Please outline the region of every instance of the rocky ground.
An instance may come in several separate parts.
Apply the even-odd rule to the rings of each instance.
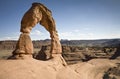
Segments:
[[[11,54],[11,52],[15,49],[14,42],[12,43],[9,42],[7,45],[9,46],[3,45],[2,47],[1,45],[0,58],[0,79],[41,79],[39,78],[44,79],[120,79],[120,57],[120,48],[119,46],[113,47],[89,47],[73,46],[63,45],[62,48],[62,55],[67,63],[67,66],[63,61],[60,56],[59,56],[53,59],[47,60],[43,60],[39,59],[39,56],[44,56],[41,52],[43,52],[47,55],[46,56],[49,55],[50,48],[47,44],[39,46],[39,43],[33,42],[37,44],[34,45],[34,52],[33,57],[35,58],[29,58],[25,60],[6,60]],[[10,48],[12,44],[12,46],[14,47]],[[0,43],[1,44],[3,44],[3,42],[2,43]],[[48,39],[47,41],[49,42]],[[6,45],[6,42],[4,42],[5,43]]]
[[[105,73],[103,77],[103,79],[120,79],[120,62],[118,63],[116,63],[118,64],[114,67],[109,68]]]
[[[115,73],[110,71],[108,70],[111,68],[117,68],[117,63],[119,63],[119,61],[117,60],[100,59],[93,59],[89,61],[85,62],[83,62],[71,65],[64,65],[59,58],[58,56],[57,58],[49,60],[50,61],[43,61],[34,59],[18,60],[0,60],[1,65],[0,66],[0,79],[113,79],[113,78],[110,78],[109,75],[110,75],[114,73],[114,75],[117,74],[117,77],[114,78],[115,79],[119,79],[120,77],[118,72],[116,71]],[[108,72],[110,73],[106,78],[106,73]],[[114,69],[113,71],[115,71]]]
[[[0,60],[1,65],[0,66],[0,79],[79,79],[80,77],[76,72],[67,66],[64,65],[59,57],[57,57],[48,61],[42,61],[34,59],[18,60]]]
[[[84,62],[82,62],[78,64],[73,65],[69,66],[76,71],[82,78],[83,79],[111,79],[109,78],[105,78],[105,72],[108,71],[109,68],[116,67],[117,66],[116,63],[120,62],[116,60],[100,59],[94,59],[87,62],[82,63]],[[120,78],[115,78],[118,79]]]

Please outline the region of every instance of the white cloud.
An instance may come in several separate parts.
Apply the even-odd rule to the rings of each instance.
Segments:
[[[0,37],[0,40],[18,40],[19,36],[20,36],[20,32],[12,32],[4,34],[3,33]]]
[[[31,35],[42,35],[43,33],[42,32],[38,30],[35,30],[31,32]]]
[[[59,36],[64,37],[73,35],[72,34],[72,32],[62,32],[64,33],[59,33]]]
[[[75,30],[73,31],[75,32],[79,32],[81,31],[77,29]]]
[[[42,40],[46,39],[50,39],[50,36],[48,32],[46,32],[42,31],[42,32],[39,30],[36,29],[32,31],[30,36],[32,40],[38,40],[42,39]]]
[[[90,36],[94,36],[94,34],[92,33],[87,33],[89,37]]]
[[[18,40],[19,36],[13,36],[9,37],[4,37],[0,38],[0,40]]]
[[[91,33],[93,32],[89,33],[85,33],[87,32],[85,30],[84,32],[79,30],[79,29],[75,30],[66,32],[59,33],[60,38],[63,39],[75,40],[75,39],[79,40],[80,39],[94,39],[95,34]]]
[[[86,30],[86,31],[91,29],[89,28],[86,27],[86,28],[83,29]]]
[[[111,38],[120,38],[120,34],[119,33],[117,34],[109,34],[108,36]]]

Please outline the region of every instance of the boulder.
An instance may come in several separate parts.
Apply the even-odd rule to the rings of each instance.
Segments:
[[[50,52],[51,46],[50,45],[48,46],[42,46],[41,50],[39,52],[35,58],[38,59],[42,60],[46,60],[51,58],[51,56]]]

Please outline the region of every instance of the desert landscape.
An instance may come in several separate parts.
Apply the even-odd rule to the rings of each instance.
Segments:
[[[67,65],[64,66],[60,61],[58,58],[50,60],[39,59],[40,54],[42,48],[42,52],[47,53],[51,52],[50,51],[50,39],[45,39],[47,40],[43,40],[33,41],[34,51],[33,55],[33,59],[25,60],[7,60],[12,54],[11,52],[15,49],[17,41],[14,40],[0,41],[0,62],[1,64],[0,69],[1,67],[0,78],[3,79],[8,79],[6,78],[13,79],[22,79],[20,78],[27,79],[40,79],[38,78],[47,79],[49,78],[54,79],[119,79],[120,77],[120,61],[119,63],[120,57],[120,53],[119,55],[120,49],[120,39],[116,39],[92,40],[61,40],[62,48],[62,55],[65,60],[67,64]],[[47,74],[47,76],[43,76]],[[7,65],[8,63],[9,65],[9,66]],[[71,74],[71,76],[68,75]],[[40,55],[43,56],[45,55]],[[40,75],[41,73],[41,77]]]
[[[87,1],[77,0],[73,2],[69,0],[64,2],[59,1],[51,4],[49,1],[40,1],[49,4],[49,7],[41,3],[37,0],[39,2],[32,2],[35,0],[28,1],[21,1],[20,2],[12,1],[7,3],[3,1],[4,5],[0,3],[0,8],[2,12],[2,17],[1,21],[4,21],[0,25],[1,27],[0,32],[0,79],[120,79],[120,50],[119,21],[119,11],[117,10],[120,6],[119,1],[115,2],[111,0],[109,1],[95,1],[91,2]],[[16,29],[19,29],[15,27],[19,21],[20,25],[19,31]],[[45,29],[42,31],[35,26],[39,26],[38,25]],[[8,6],[12,8],[10,12]],[[61,21],[62,23],[55,21],[57,17],[57,21]],[[39,35],[44,38],[40,39]],[[53,12],[56,13],[56,15],[53,15]],[[8,20],[7,24],[5,18]],[[18,17],[20,19],[15,21]],[[48,32],[46,34],[44,30]],[[58,2],[61,4],[59,6]],[[51,9],[49,8],[53,8],[53,11]],[[9,27],[13,25],[13,27]],[[47,39],[46,37],[49,35]],[[14,18],[14,20],[11,19]],[[115,28],[118,27],[118,29]]]

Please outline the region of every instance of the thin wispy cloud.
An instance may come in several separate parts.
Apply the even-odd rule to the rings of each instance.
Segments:
[[[42,35],[43,33],[39,30],[35,30],[31,32],[31,35]]]
[[[48,32],[46,30],[46,32],[38,30],[39,29],[35,29],[31,31],[30,36],[32,40],[38,40],[42,39],[42,40],[46,39],[50,39],[50,36]]]
[[[58,34],[60,35],[58,36],[66,37],[64,36],[69,36],[73,35],[72,32],[63,32]]]
[[[11,36],[7,37],[4,37],[0,38],[0,40],[18,40],[19,36]]]
[[[92,33],[80,32],[82,31],[77,29],[75,30],[70,31],[66,32],[63,32],[59,33],[60,38],[63,39],[67,39],[71,40],[78,39],[76,40],[83,39],[94,39],[92,38],[96,35],[94,34],[91,32]]]
[[[87,31],[88,30],[90,30],[90,28],[82,28]]]
[[[75,30],[73,31],[75,32],[79,32],[81,31],[77,29]]]

